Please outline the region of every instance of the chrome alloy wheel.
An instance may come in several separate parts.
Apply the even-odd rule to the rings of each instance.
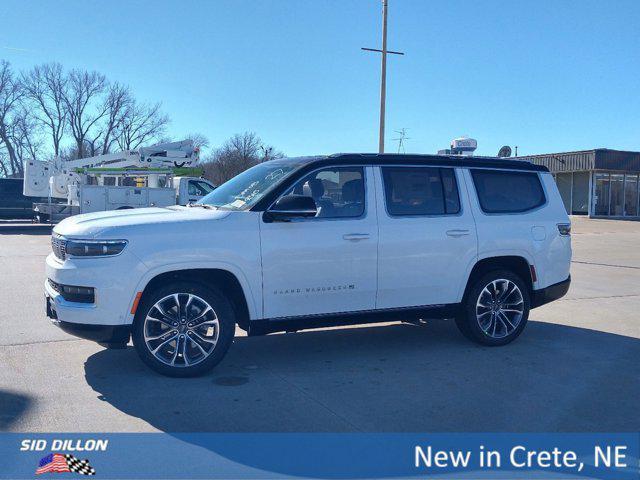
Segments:
[[[486,285],[479,295],[476,305],[476,318],[479,325],[483,332],[488,336],[494,338],[503,338],[509,335],[516,330],[522,319],[525,305],[522,293],[517,285],[512,281],[505,279],[496,279]]]
[[[215,349],[220,331],[218,317],[212,307],[203,299],[195,295],[187,293],[176,293],[165,297],[157,301],[148,312],[143,325],[144,339],[149,352],[164,364],[174,367],[189,367],[197,364],[208,358]]]

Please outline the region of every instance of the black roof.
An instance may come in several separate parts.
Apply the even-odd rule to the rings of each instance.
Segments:
[[[344,153],[340,153],[327,156],[319,156],[297,157],[277,160],[273,161],[297,162],[301,164],[316,164],[320,165],[329,164],[334,165],[338,164],[385,165],[430,165],[460,167],[493,168],[548,172],[548,168],[543,165],[538,165],[525,161],[495,157],[466,156],[452,155],[404,154]]]

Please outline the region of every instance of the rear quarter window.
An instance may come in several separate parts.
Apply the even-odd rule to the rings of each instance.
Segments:
[[[473,169],[471,173],[481,208],[485,213],[521,213],[535,209],[545,204],[546,198],[538,174],[534,172],[526,172],[491,170],[481,170]]]

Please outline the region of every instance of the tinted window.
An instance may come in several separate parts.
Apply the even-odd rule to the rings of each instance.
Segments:
[[[454,214],[460,212],[460,206],[457,185],[453,169],[432,167],[382,167],[382,173],[384,182],[386,206],[389,214],[394,216],[411,215],[433,215]]]
[[[191,180],[188,185],[188,194],[196,196],[205,196],[213,190],[209,185],[203,182]]]
[[[489,213],[511,213],[527,211],[539,207],[545,203],[545,196],[537,173],[482,170],[472,170],[472,175],[482,211]]]
[[[296,183],[286,194],[306,195],[312,197],[316,203],[317,213],[316,218],[340,218],[359,217],[364,214],[365,208],[364,174],[362,167],[331,167],[311,173]]]

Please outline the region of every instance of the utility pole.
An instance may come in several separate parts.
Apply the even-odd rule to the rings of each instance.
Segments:
[[[385,116],[386,104],[386,61],[388,52],[389,54],[405,55],[401,52],[391,51],[387,50],[387,18],[388,0],[382,0],[382,5],[383,9],[382,14],[383,18],[382,25],[382,50],[362,47],[362,50],[377,52],[382,53],[381,68],[380,106],[379,142],[379,153],[384,153]]]

